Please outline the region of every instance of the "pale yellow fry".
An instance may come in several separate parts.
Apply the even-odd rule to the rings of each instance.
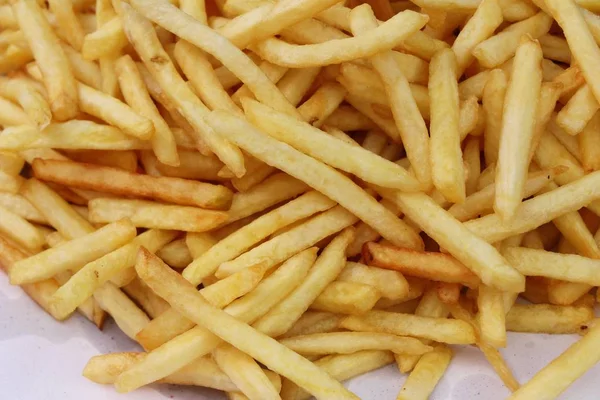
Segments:
[[[48,223],[46,219],[26,198],[21,195],[12,193],[0,192],[0,205],[15,214],[31,222],[44,224]]]
[[[213,283],[201,289],[201,293],[208,302],[214,306],[222,308],[255,288],[262,278],[266,270],[265,263],[260,263],[255,266],[246,269],[219,281]],[[136,339],[147,349],[152,350],[194,327],[194,323],[183,316],[174,309],[170,308],[161,315],[153,320],[148,326],[137,335]]]
[[[506,329],[510,331],[536,333],[561,334],[578,333],[585,329],[586,324],[594,318],[593,309],[585,306],[559,306],[544,304],[514,304],[506,316]]]
[[[67,58],[56,36],[36,1],[18,1],[13,6],[13,10],[19,22],[19,26],[24,35],[33,54],[40,67],[54,118],[61,120],[65,120],[75,117],[78,112],[78,96],[76,82]]]
[[[28,116],[22,108],[16,105],[7,99],[0,97],[0,123],[3,127],[18,126],[22,125],[33,126],[34,124],[32,120]]]
[[[483,283],[504,291],[515,292],[520,292],[524,290],[525,280],[523,276],[510,266],[494,247],[485,243],[487,239],[482,239],[480,234],[469,226],[470,222],[462,224],[438,205],[427,195],[403,193],[386,190],[379,190],[380,194],[396,203],[402,211],[414,221],[432,238],[441,246],[481,278]]]
[[[397,396],[397,400],[427,400],[440,379],[443,375],[451,360],[453,353],[449,347],[442,345],[438,345],[432,352],[424,354],[417,363],[414,369],[410,374]]]
[[[38,91],[34,85],[27,79],[23,75],[10,78],[2,77],[0,80],[0,95],[4,96],[20,105],[28,116],[30,120],[36,124],[41,129],[48,125],[52,117],[49,105],[44,95]]]
[[[66,284],[62,285],[53,296],[53,307],[57,315],[62,315],[66,316],[93,294],[96,289],[120,272],[134,266],[138,250],[142,246],[153,253],[175,238],[176,232],[149,230],[137,237],[132,242],[97,259],[87,264],[73,275]]]
[[[494,209],[504,220],[509,220],[514,217],[523,197],[523,190],[529,166],[529,155],[535,128],[542,78],[540,64],[543,57],[539,43],[527,39],[518,47],[516,52],[513,72],[506,92],[500,137],[498,160],[496,170],[496,191]]]
[[[46,242],[44,237],[36,228],[36,227],[23,218],[4,207],[0,205],[0,232],[17,243],[17,244],[34,253],[40,251],[42,247]]]
[[[123,26],[119,17],[115,15],[112,19],[105,23],[95,31],[86,35],[84,39],[81,52],[83,57],[88,60],[102,59],[104,57],[113,57],[120,52],[127,44],[127,38],[123,30]]]
[[[89,219],[95,223],[109,223],[124,218],[130,219],[135,226],[147,228],[180,230],[188,232],[203,232],[208,231],[220,225],[226,221],[228,216],[226,212],[209,210],[194,207],[171,205],[151,201],[101,198],[97,198],[89,201],[90,214]]]
[[[251,90],[258,100],[280,111],[297,116],[297,111],[269,79],[259,69],[248,57],[227,40],[215,32],[171,5],[165,0],[134,0],[130,3],[144,16],[183,39],[188,41],[216,58],[231,71]],[[184,20],[185,24],[180,23]]]
[[[60,247],[46,250],[14,265],[10,272],[11,281],[15,284],[29,283],[49,278],[62,271],[71,270],[77,270],[87,263],[97,259],[125,244],[135,237],[135,227],[127,220],[122,220],[82,237],[66,243]]]
[[[586,171],[594,171],[600,169],[600,114],[598,111],[587,125],[585,129],[577,136],[581,155],[581,161]]]
[[[420,7],[424,8],[428,8],[436,10],[442,10],[461,11],[466,12],[476,10],[480,2],[479,0],[413,0],[413,2]]]
[[[245,172],[243,161],[243,155],[237,147],[228,142],[219,135],[214,134],[211,128],[204,122],[203,118],[209,111],[206,107],[191,90],[178,73],[168,54],[164,50],[155,32],[151,22],[139,14],[127,4],[123,4],[126,33],[143,62],[169,99],[177,109],[193,127],[196,142],[206,143],[215,154],[238,176],[242,176]],[[149,3],[147,7],[153,7]]]
[[[571,384],[596,364],[600,359],[600,348],[598,344],[600,340],[600,326],[596,325],[588,331],[586,335],[540,371],[528,382],[510,396],[509,399],[514,400],[522,400],[534,398],[541,400],[550,400],[555,398],[567,388]]]
[[[431,120],[430,124],[431,146],[431,161],[433,181],[434,185],[449,201],[457,203],[464,201],[465,196],[465,189],[464,170],[462,160],[462,154],[460,146],[459,119],[459,100],[456,76],[456,58],[450,48],[441,51],[433,57],[430,66],[429,94],[431,105]]]
[[[219,109],[241,114],[241,110],[233,101],[221,84],[210,63],[206,58],[202,51],[188,42],[184,41],[179,41],[175,47],[175,56],[179,65],[187,77],[202,101],[212,110]]]
[[[216,244],[184,270],[182,276],[194,284],[198,284],[205,278],[213,274],[222,263],[229,261],[240,255],[255,244],[284,227],[308,217],[315,213],[325,210],[334,206],[334,202],[316,192],[310,192],[260,217]],[[272,258],[278,258],[273,253]]]
[[[345,207],[376,229],[387,239],[398,245],[414,248],[422,248],[422,242],[418,235],[370,196],[347,178],[330,167],[264,134],[245,121],[225,112],[213,111],[207,120],[219,134],[223,135],[257,158],[305,182]]]
[[[277,84],[277,87],[293,106],[297,106],[300,102],[316,78],[321,69],[318,67],[311,67],[313,68],[294,69],[290,69]]]
[[[572,53],[580,68],[596,100],[600,101],[600,80],[595,72],[600,62],[600,51],[577,5],[571,0],[564,1],[556,0],[545,0],[546,5],[551,14],[562,28]]]
[[[556,253],[539,250],[515,247],[506,250],[503,254],[512,265],[519,271],[527,276],[540,276],[572,282],[586,283],[595,286],[600,285],[598,277],[598,272],[600,269],[600,261],[577,255]]]
[[[415,100],[411,93],[408,81],[404,74],[398,69],[393,52],[389,51],[374,55],[371,60],[375,69],[383,82],[387,94],[390,100],[391,108],[395,122],[410,161],[413,166],[420,166],[413,169],[417,178],[426,189],[430,188],[432,183],[430,162],[429,141],[427,129],[423,117],[420,113]],[[354,33],[362,35],[377,28],[378,24],[376,19],[368,5],[356,8],[351,14],[351,24]]]
[[[534,16],[511,25],[507,28],[477,45],[472,53],[478,60],[481,65],[486,68],[493,68],[498,66],[505,62],[514,56],[523,35],[530,35],[534,40],[548,32],[553,22],[552,18],[542,11]]]
[[[206,25],[208,23],[207,18],[207,12],[205,2],[205,0],[180,0],[179,3],[181,10],[195,18],[197,20],[205,24]]]
[[[147,325],[150,321],[149,317],[130,299],[111,282],[106,282],[95,290],[93,297],[97,301],[101,308],[111,315],[120,329],[131,339],[135,340],[135,335]]]
[[[463,225],[473,233],[489,243],[494,243],[514,235],[530,231],[568,212],[575,211],[587,205],[600,198],[600,188],[596,185],[600,185],[600,172],[594,172],[580,179],[547,193],[538,196],[523,203],[514,219],[509,222],[503,222],[498,215],[493,214],[467,222]]]
[[[126,102],[140,115],[151,120],[154,127],[154,134],[152,137],[152,145],[154,153],[161,163],[171,166],[179,166],[179,160],[175,140],[171,130],[158,111],[149,94],[138,69],[129,55],[125,55],[118,59],[114,65],[120,87]]]
[[[65,239],[74,239],[92,233],[95,229],[86,219],[79,215],[75,209],[50,188],[36,179],[29,179],[24,184],[21,193],[44,217],[52,227],[58,231]]]
[[[306,101],[298,108],[303,120],[316,127],[320,127],[323,123],[338,107],[343,101],[346,94],[346,90],[342,86],[337,83],[331,82],[326,82]]]
[[[157,258],[146,252],[142,254],[136,268],[141,278],[162,297],[166,298],[172,305],[196,322],[201,323],[212,332],[263,364],[272,370],[289,379],[319,398],[326,398],[333,396],[338,399],[357,399],[339,383],[308,361],[267,336],[256,331],[249,326],[208,304],[197,291],[176,273],[172,271]],[[121,391],[130,389],[120,375],[115,386]],[[275,353],[279,357],[271,357]]]
[[[551,115],[548,124],[547,128],[574,157],[583,164],[582,153],[579,143],[578,137],[570,135],[562,128],[556,123],[556,118],[552,119],[553,115]],[[540,137],[541,140],[541,134]]]
[[[129,137],[118,129],[107,125],[101,125],[90,121],[78,120],[73,120],[63,123],[52,123],[42,130],[32,126],[21,126],[4,129],[0,138],[0,149],[13,150],[36,149],[83,149],[106,150],[121,150],[144,149],[149,147],[146,143]]]
[[[506,347],[506,334],[505,311],[503,299],[503,293],[495,289],[485,285],[480,285],[477,301],[479,311],[480,341],[495,348]]]
[[[320,130],[261,104],[246,98],[243,102],[245,111],[249,120],[260,129],[279,141],[283,142],[331,166],[356,175],[366,181],[386,187],[390,187],[407,191],[414,191],[420,189],[420,184],[405,170],[401,167],[359,147],[353,146],[336,139]]]
[[[496,188],[494,184],[491,184],[465,198],[465,203],[452,205],[448,210],[455,218],[462,222],[475,218],[480,215],[486,214],[487,212],[492,211]],[[529,197],[538,193],[550,183],[555,176],[562,172],[558,167],[552,170],[546,170],[530,173],[524,187],[524,197]]]
[[[24,158],[16,152],[0,151],[0,170],[6,173],[6,174],[14,176],[19,175],[24,166],[25,162]]]
[[[140,115],[124,103],[99,91],[81,83],[78,84],[79,101],[79,105],[82,111],[99,118],[121,129],[125,133],[144,140],[150,139],[154,133],[154,125],[151,120]]]
[[[344,316],[325,312],[313,311],[309,310],[301,316],[295,324],[283,335],[279,338],[288,338],[303,335],[307,335],[332,332],[336,330]]]
[[[344,381],[352,378],[383,367],[393,362],[393,357],[391,353],[387,351],[375,350],[367,350],[349,354],[333,355],[321,358],[315,362],[317,366],[338,381]],[[295,387],[294,393],[296,394],[295,400],[309,400],[310,394],[303,390]],[[285,390],[285,383],[282,387],[282,396],[284,396]],[[289,380],[283,382],[291,383]]]
[[[171,242],[160,249],[156,254],[166,263],[170,266],[174,268],[183,269],[193,261],[191,254],[188,249],[185,239],[180,239]]]
[[[5,193],[15,194],[19,193],[21,187],[25,179],[18,175],[12,175],[0,170],[0,192],[7,192]]]
[[[278,65],[294,68],[300,68],[335,64],[373,55],[382,51],[389,50],[395,47],[408,37],[423,27],[427,21],[426,16],[408,10],[398,14],[375,29],[359,37],[333,40],[324,43],[305,45],[292,45],[274,38],[269,38],[251,47],[263,58]]]
[[[56,18],[56,23],[64,36],[72,47],[81,52],[81,49],[85,34],[80,22],[76,15],[71,1],[67,0],[49,0],[49,6],[50,10]]]
[[[467,323],[463,321],[443,318],[423,317],[415,315],[389,312],[376,310],[373,310],[361,316],[349,316],[341,322],[341,327],[352,331],[369,332],[381,332],[404,336],[411,336],[428,339],[440,342],[452,344],[471,344],[475,342],[475,333],[472,327]]]
[[[133,268],[133,273],[135,274],[135,278],[125,285],[121,287],[124,292],[145,311],[150,318],[154,319],[165,311],[170,308],[167,302],[158,296],[148,288],[146,284],[141,281]],[[116,282],[113,278],[113,283],[118,286],[123,282]]]
[[[330,283],[319,295],[310,306],[311,309],[336,313],[355,315],[360,315],[372,309],[381,297],[381,293],[374,287],[361,283],[340,281],[336,281]]]
[[[552,119],[554,110],[559,99],[562,88],[562,83],[550,82],[542,84],[538,106],[536,113],[537,119],[531,145],[529,158],[532,159],[545,131],[547,127],[552,131],[553,121]],[[569,136],[565,134],[564,137]]]
[[[214,360],[221,369],[229,376],[232,381],[250,400],[275,399],[281,399],[278,392],[260,367],[253,358],[227,343],[223,343],[212,352]]]
[[[303,282],[284,300],[278,304],[253,324],[254,328],[270,336],[275,337],[284,334],[300,317],[320,294],[339,274],[345,265],[345,251],[353,236],[353,231],[350,227],[345,229],[328,245],[313,266]]]
[[[348,262],[340,274],[337,279],[340,281],[362,283],[374,287],[381,293],[383,297],[393,300],[405,297],[409,291],[409,284],[400,272],[387,270],[358,263]]]
[[[569,101],[558,113],[556,117],[556,123],[566,132],[571,135],[576,135],[583,131],[586,126],[600,108],[600,105],[596,99],[590,85],[586,84],[576,91]]]
[[[457,63],[457,76],[461,75],[474,59],[472,52],[477,45],[492,36],[497,27],[503,22],[503,12],[499,0],[483,0],[479,5],[475,12],[462,29],[452,45],[452,49],[456,55]]]

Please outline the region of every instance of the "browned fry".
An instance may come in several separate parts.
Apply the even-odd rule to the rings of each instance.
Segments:
[[[439,281],[451,283],[461,283],[475,288],[479,283],[479,279],[465,266],[453,257],[447,254],[419,251],[415,250],[384,245],[373,242],[364,244],[362,254],[364,259],[367,264],[399,271],[407,275]]]
[[[33,164],[34,174],[40,179],[82,189],[87,189],[135,197],[152,198],[183,205],[196,206],[211,209],[226,209],[231,205],[232,197],[231,191],[223,186],[176,178],[154,177],[132,173],[115,168],[65,161],[36,159]]]

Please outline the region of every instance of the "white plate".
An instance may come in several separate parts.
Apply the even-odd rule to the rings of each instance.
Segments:
[[[224,399],[218,392],[200,389],[158,385],[125,395],[117,395],[112,386],[102,386],[90,382],[81,376],[82,369],[91,356],[103,353],[122,351],[140,351],[139,347],[118,330],[112,322],[107,323],[102,333],[78,314],[64,323],[58,323],[42,311],[17,287],[10,286],[5,276],[0,273],[0,377],[1,399],[22,400],[102,400],[111,399],[134,400],[161,400],[165,399],[190,400]],[[505,399],[509,393],[477,350],[469,346],[461,347],[455,346],[455,357],[448,371],[437,387],[431,400],[496,400]],[[524,382],[577,339],[577,335],[550,335],[509,334],[509,347],[502,352],[519,381]],[[394,400],[404,380],[393,365],[349,381],[346,386],[363,399]],[[600,368],[598,364],[564,393],[561,399],[578,400],[598,399]]]

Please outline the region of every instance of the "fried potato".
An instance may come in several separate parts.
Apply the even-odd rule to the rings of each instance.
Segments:
[[[381,294],[377,289],[372,286],[360,283],[352,282],[336,281],[329,284],[319,295],[310,306],[313,309],[336,313],[358,315],[362,314],[373,308],[377,301],[381,298]]]
[[[46,250],[16,264],[11,268],[10,274],[11,282],[18,284],[34,282],[50,278],[62,271],[79,269],[89,262],[93,261],[129,242],[135,235],[135,227],[127,220],[120,220],[85,236],[66,243],[60,247]]]
[[[409,291],[409,284],[400,272],[386,270],[381,268],[371,267],[360,263],[348,262],[338,277],[337,281],[360,283],[368,285],[377,289],[383,297],[393,300],[405,297]]]
[[[362,255],[367,264],[388,269],[396,270],[410,276],[452,283],[461,283],[476,288],[479,284],[479,280],[475,274],[453,257],[442,253],[420,252],[409,249],[398,248],[379,244],[374,242],[368,242],[363,247]]]
[[[448,347],[443,345],[439,345],[431,352],[423,355],[416,365],[413,371],[412,371],[401,389],[397,398],[398,400],[419,399],[427,399],[448,366],[453,355],[452,350]]]
[[[152,198],[183,205],[196,206],[211,209],[226,209],[231,204],[232,194],[230,190],[223,186],[176,178],[162,177],[155,177],[127,172],[119,169],[89,164],[55,160],[39,160],[34,160],[32,167],[37,178],[56,183],[63,184],[78,188],[94,190],[128,196]]]
[[[62,121],[75,117],[78,112],[78,94],[76,82],[65,54],[59,44],[59,40],[56,36],[37,2],[19,1],[13,5],[13,10],[22,31],[34,56],[40,67],[48,95],[49,102],[54,118]]]

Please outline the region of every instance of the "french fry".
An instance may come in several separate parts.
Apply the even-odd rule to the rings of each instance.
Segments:
[[[448,366],[453,355],[452,351],[449,347],[442,345],[438,345],[432,352],[424,354],[417,363],[414,369],[410,374],[400,391],[397,398],[398,400],[419,399],[427,399],[434,389],[437,383],[441,378],[445,370]]]
[[[493,183],[468,196],[463,204],[453,204],[447,211],[460,221],[467,221],[480,215],[484,215],[493,210],[493,203],[496,189]],[[523,197],[526,198],[541,192],[552,180],[557,175],[564,172],[564,168],[557,167],[553,169],[534,172],[529,174],[524,186]]]
[[[104,57],[111,57],[120,53],[123,48],[127,45],[127,38],[123,30],[123,26],[120,18],[116,16],[103,24],[95,31],[86,35],[83,42],[81,52],[84,59],[91,60],[101,59]]]
[[[183,11],[205,24],[208,24],[207,17],[207,12],[206,5],[204,0],[179,0],[180,7]]]
[[[319,295],[310,306],[313,309],[336,313],[358,315],[362,314],[373,308],[375,304],[381,297],[380,292],[375,288],[369,285],[353,282],[336,281],[330,283]]]
[[[13,11],[19,23],[19,27],[24,34],[30,48],[41,69],[53,116],[58,120],[65,120],[75,117],[78,112],[78,93],[75,79],[71,71],[68,60],[59,44],[58,39],[50,26],[37,2],[20,1],[13,4]]]
[[[475,334],[472,327],[468,324],[462,321],[443,318],[424,317],[407,314],[394,313],[376,310],[372,310],[361,316],[349,316],[341,322],[341,327],[352,331],[389,333],[402,336],[406,335],[452,344],[471,344],[475,342]]]
[[[500,135],[499,152],[496,173],[496,187],[494,208],[497,214],[504,220],[509,220],[513,218],[523,198],[523,189],[529,164],[529,150],[532,144],[536,120],[536,111],[538,106],[542,79],[540,66],[542,55],[539,43],[527,39],[517,48],[514,65],[519,66],[514,69],[507,89],[503,107],[502,128]]]
[[[171,375],[164,378],[158,383],[200,386],[226,391],[234,391],[238,389],[225,373],[220,369],[211,357],[202,357]],[[83,374],[86,378],[94,382],[102,384],[113,384],[119,374],[126,370],[136,362],[145,357],[144,353],[113,353],[91,357],[84,369]],[[271,371],[265,370],[265,372],[271,381],[273,385],[281,384],[277,374],[272,373]]]
[[[254,245],[278,230],[295,222],[304,219],[315,213],[332,207],[334,203],[325,197],[315,192],[310,192],[297,199],[264,215],[238,231],[233,233],[211,248],[203,255],[197,259],[184,270],[183,276],[192,283],[196,284],[206,277],[214,273],[221,264],[237,257]],[[280,258],[272,254],[275,263],[285,260],[284,256]],[[311,239],[306,248],[320,240]]]
[[[93,295],[94,291],[118,273],[134,266],[138,250],[141,246],[154,253],[175,237],[176,232],[149,230],[136,238],[130,243],[99,258],[85,265],[70,278],[68,282],[62,285],[52,298],[52,307],[57,315],[67,316],[78,306]]]
[[[14,176],[19,175],[22,170],[24,166],[25,162],[24,158],[17,153],[11,152],[4,152],[0,151],[0,170],[4,172],[9,175]]]
[[[379,189],[380,193],[386,198],[395,202],[405,214],[413,220],[431,237],[457,259],[479,276],[483,283],[505,291],[519,292],[524,290],[525,278],[511,267],[493,247],[483,245],[484,241],[473,230],[469,231],[468,223],[462,224],[435,203],[430,197],[423,194],[414,194],[402,193]],[[457,242],[451,238],[461,237],[461,241]]]
[[[303,282],[283,301],[270,310],[253,324],[254,328],[270,336],[275,337],[284,334],[300,317],[308,308],[325,288],[336,278],[345,265],[345,250],[353,236],[352,228],[346,228],[327,246],[310,271]]]
[[[4,207],[0,206],[0,233],[13,240],[17,244],[34,253],[39,252],[45,243],[45,239],[41,233],[36,228],[36,227],[23,218]]]
[[[385,50],[390,50],[399,44],[405,39],[425,25],[427,21],[426,16],[408,10],[398,14],[374,30],[363,35],[359,38],[355,37],[344,39],[339,39],[339,43],[330,41],[325,43],[299,46],[291,45],[274,38],[267,39],[254,45],[253,49],[264,59],[282,66],[297,68],[335,64],[359,58],[366,57]]]
[[[18,194],[0,192],[0,205],[15,214],[31,222],[45,224],[48,222],[43,215],[24,197]]]
[[[544,54],[544,58],[568,64],[572,63],[571,62],[571,52],[567,43],[565,39],[561,37],[556,36],[549,34],[540,37],[539,40],[542,50]]]
[[[170,166],[177,166],[179,163],[175,141],[171,130],[159,113],[143,83],[140,73],[130,56],[126,55],[118,59],[115,64],[115,69],[118,79],[119,85],[127,103],[140,115],[151,120],[154,127],[154,133],[152,137],[152,145],[154,152],[159,160],[163,163]]]
[[[503,222],[498,215],[493,214],[467,222],[463,225],[473,233],[489,243],[493,243],[513,235],[530,231],[568,212],[577,210],[600,198],[600,194],[595,191],[595,181],[600,179],[600,175],[594,172],[578,180],[547,193],[538,196],[523,203],[514,220],[510,222]]]
[[[78,238],[92,233],[95,229],[86,219],[79,215],[75,209],[50,188],[41,182],[35,179],[29,179],[24,184],[21,193],[42,215],[50,225],[60,233],[67,240]]]
[[[49,278],[62,271],[80,269],[83,265],[95,260],[129,242],[135,235],[135,227],[128,220],[121,220],[80,238],[66,243],[58,248],[50,249],[17,263],[11,268],[10,275],[11,281],[16,284],[29,283]]]
[[[408,80],[402,72],[397,69],[393,51],[389,51],[371,57],[371,62],[382,80],[387,94],[390,99],[391,107],[395,122],[403,143],[407,149],[407,153],[412,165],[419,165],[423,167],[415,169],[415,174],[421,183],[427,188],[431,186],[431,172],[429,168],[429,145],[427,129],[423,118],[419,112],[415,99],[411,94]],[[377,28],[377,21],[368,7],[362,6],[351,13],[351,25],[354,33],[365,34]]]
[[[203,288],[201,293],[209,303],[219,308],[223,308],[238,298],[253,290],[263,277],[266,270],[263,263],[244,270],[225,279],[221,280]],[[158,317],[153,320],[146,328],[139,332],[136,338],[146,349],[152,350],[194,327],[194,323],[183,316],[171,307]]]
[[[122,195],[153,198],[178,204],[202,207],[210,209],[225,209],[231,204],[232,194],[230,190],[223,186],[215,185],[177,178],[155,177],[132,173],[118,169],[90,164],[53,160],[39,160],[34,160],[32,167],[37,178],[78,188],[95,190]]]
[[[506,319],[506,329],[510,331],[535,333],[562,334],[575,333],[580,332],[582,327],[590,321],[593,317],[593,309],[583,306],[560,306],[544,304],[515,304],[507,314]]]
[[[581,70],[596,100],[600,99],[600,81],[593,73],[594,67],[600,63],[600,50],[588,28],[584,18],[580,12],[576,4],[572,1],[561,2],[554,0],[545,0],[545,4],[551,14],[562,28],[574,58],[576,59]]]
[[[179,75],[169,56],[162,47],[150,22],[139,14],[128,5],[123,5],[125,25],[127,34],[141,58],[153,77],[164,92],[167,98],[193,127],[194,138],[197,143],[201,142],[209,145],[210,149],[233,171],[240,176],[245,172],[242,153],[237,148],[218,136],[213,134],[211,128],[203,121],[202,116],[208,112],[207,108],[195,95]]]
[[[570,135],[576,135],[582,132],[588,123],[600,108],[600,105],[594,96],[589,85],[584,85],[578,89],[568,102],[556,116],[556,123]]]
[[[95,223],[109,223],[124,218],[129,218],[135,226],[147,228],[180,230],[188,232],[202,232],[210,230],[220,225],[227,220],[227,213],[220,211],[207,210],[193,207],[172,205],[167,205],[151,201],[98,198],[89,202],[90,214],[90,220]]]
[[[0,192],[4,192],[12,194],[17,194],[23,184],[24,180],[20,175],[12,175],[0,170]]]
[[[141,14],[154,22],[160,21],[159,25],[193,44],[218,59],[240,79],[249,88],[259,101],[278,110],[293,115],[297,115],[296,111],[275,86],[263,73],[259,71],[255,64],[231,43],[210,29],[163,0],[151,0],[152,2],[134,0],[132,4]],[[179,22],[182,18],[187,21],[184,30]]]
[[[333,355],[321,358],[315,362],[318,367],[337,380],[342,381],[347,380],[364,373],[378,369],[393,362],[393,357],[391,353],[387,351],[373,350],[366,350],[350,354]],[[309,400],[310,394],[292,384],[293,388],[286,388],[285,383],[292,383],[289,381],[284,381],[284,385],[282,385],[282,397],[289,390],[294,392],[297,400]]]
[[[352,107],[342,105],[327,118],[324,123],[324,126],[334,127],[345,132],[349,131],[366,130],[374,128],[375,124],[369,118],[362,114]]]
[[[492,36],[494,32],[503,21],[503,10],[499,1],[495,0],[486,0],[481,3],[473,15],[467,22],[451,46],[456,56],[457,62],[457,75],[460,76],[465,69],[469,66],[474,59],[472,52],[477,45]]]
[[[219,134],[223,134],[257,158],[261,159],[271,165],[291,174],[324,193],[364,219],[380,232],[382,236],[397,244],[415,248],[421,247],[421,239],[402,222],[347,178],[325,165],[276,140],[269,137],[257,130],[248,123],[232,115],[217,111],[213,111],[207,120]],[[332,187],[323,184],[325,175],[338,182],[335,192]],[[366,215],[363,205],[370,208],[369,215]],[[255,144],[259,142],[265,144],[259,149]],[[302,169],[295,167],[303,164]],[[375,224],[375,214],[378,221]],[[282,162],[284,155],[286,161]],[[352,203],[347,201],[352,198]],[[318,174],[319,178],[315,179]]]
[[[163,297],[167,297],[168,301],[194,320],[202,323],[247,354],[264,364],[272,370],[293,381],[317,396],[321,396],[334,393],[337,398],[355,399],[356,397],[346,390],[336,381],[309,362],[267,336],[258,332],[247,325],[208,304],[201,295],[197,294],[195,288],[177,274],[171,271],[158,259],[147,253],[141,253],[140,260],[137,264],[136,268],[141,278]],[[135,386],[128,384],[125,373],[120,375],[115,384],[121,391],[133,389]],[[280,356],[275,360],[265,356],[268,351],[276,351]],[[181,288],[185,288],[185,292],[181,292]]]
[[[324,83],[311,97],[298,108],[303,120],[316,127],[320,127],[329,115],[338,108],[338,107],[343,101],[347,91],[340,85],[336,83]]]
[[[600,166],[597,161],[600,154],[600,149],[596,144],[596,138],[597,138],[600,126],[600,113],[597,112],[581,133],[577,136],[580,149],[582,164],[586,171],[594,171],[600,169]]]
[[[244,353],[227,343],[222,344],[213,351],[213,357],[218,366],[231,378],[233,383],[250,399],[280,399],[279,393],[271,383],[266,375],[253,358]]]
[[[301,354],[309,355],[330,354],[349,354],[365,350],[387,350],[397,354],[409,354],[420,355],[431,351],[432,347],[425,345],[417,339],[406,337],[402,337],[389,334],[381,333],[345,332],[313,334],[299,336],[295,336],[291,338],[280,340],[285,346]]]
[[[331,166],[356,175],[366,181],[386,187],[390,187],[410,191],[418,190],[420,184],[401,167],[363,149],[349,145],[336,139],[305,123],[297,121],[293,118],[250,100],[243,101],[245,111],[248,118],[253,124],[272,137],[293,147]],[[338,158],[339,152],[344,152],[344,156]]]
[[[565,148],[579,161],[583,163],[581,151],[578,138],[568,134],[565,130],[560,127],[556,124],[556,119],[549,121],[548,129]]]
[[[430,124],[431,146],[431,159],[433,182],[435,187],[451,202],[459,203],[463,201],[465,197],[464,171],[460,146],[458,89],[456,78],[456,59],[452,50],[448,49],[442,51],[434,56],[430,64],[429,94],[431,101],[431,120]]]
[[[555,398],[568,387],[572,383],[598,362],[599,355],[597,349],[597,343],[600,333],[598,326],[595,326],[588,331],[584,337],[570,347],[558,357],[536,374],[530,381],[525,384],[510,397],[511,400],[524,399],[532,398],[531,396],[542,399],[550,399]]]
[[[121,291],[115,285],[110,282],[106,282],[105,284],[97,288],[94,293],[94,299],[99,303],[100,307],[111,315],[120,329],[129,337],[135,340],[135,335],[151,321],[146,314]]]
[[[69,159],[80,162],[96,164],[119,168],[127,171],[134,172],[137,170],[138,159],[136,153],[132,151],[102,151],[84,150],[68,151],[68,150],[64,152],[68,155]]]
[[[144,149],[150,147],[141,141],[130,138],[118,129],[110,126],[98,124],[90,121],[75,120],[62,123],[52,123],[41,131],[34,127],[22,126],[5,129],[0,140],[0,149],[11,150],[40,149],[50,148],[61,149],[120,150]]]
[[[525,20],[511,25],[507,28],[477,45],[472,53],[482,66],[489,68],[495,68],[513,57],[520,43],[520,40],[523,35],[530,35],[534,40],[548,32],[553,21],[546,13],[540,12],[539,13]]]
[[[3,125],[4,127],[24,125],[29,126],[33,126],[33,121],[31,121],[25,111],[10,101],[4,98],[0,97],[0,125]]]
[[[480,339],[483,343],[487,344],[495,348],[506,347],[506,334],[505,311],[503,300],[503,293],[495,289],[481,284],[479,288],[479,293],[477,301],[479,311]]]
[[[367,264],[379,267],[398,271],[404,274],[411,276],[445,282],[454,283],[461,283],[476,288],[479,284],[479,280],[475,274],[454,258],[446,254],[440,253],[424,252],[420,252],[409,249],[400,248],[382,245],[374,242],[368,242],[363,247],[362,255]]]
[[[337,281],[360,283],[368,285],[377,289],[383,297],[393,300],[405,297],[409,291],[409,284],[400,272],[391,271],[375,267],[371,267],[360,263],[348,262],[338,277]]]
[[[23,76],[18,76],[9,78],[3,77],[0,81],[0,95],[4,96],[10,100],[19,104],[23,109],[31,121],[35,123],[41,130],[49,124],[52,117],[49,104],[46,99],[35,87],[32,83]]]
[[[453,305],[458,303],[460,296],[462,286],[460,284],[456,283],[439,282],[436,287],[438,297],[442,303],[447,304]]]
[[[171,267],[176,268],[183,269],[193,261],[191,254],[188,249],[185,239],[180,239],[172,242],[166,245],[162,248],[156,253],[161,259]]]
[[[287,332],[279,337],[281,339],[289,338],[299,336],[333,332],[338,328],[342,320],[345,316],[330,313],[326,312],[312,311],[309,310],[302,315]]]
[[[465,182],[465,188],[467,197],[476,192],[477,186],[481,172],[480,145],[480,140],[476,138],[472,138],[468,140],[463,152],[464,165],[469,172]]]

